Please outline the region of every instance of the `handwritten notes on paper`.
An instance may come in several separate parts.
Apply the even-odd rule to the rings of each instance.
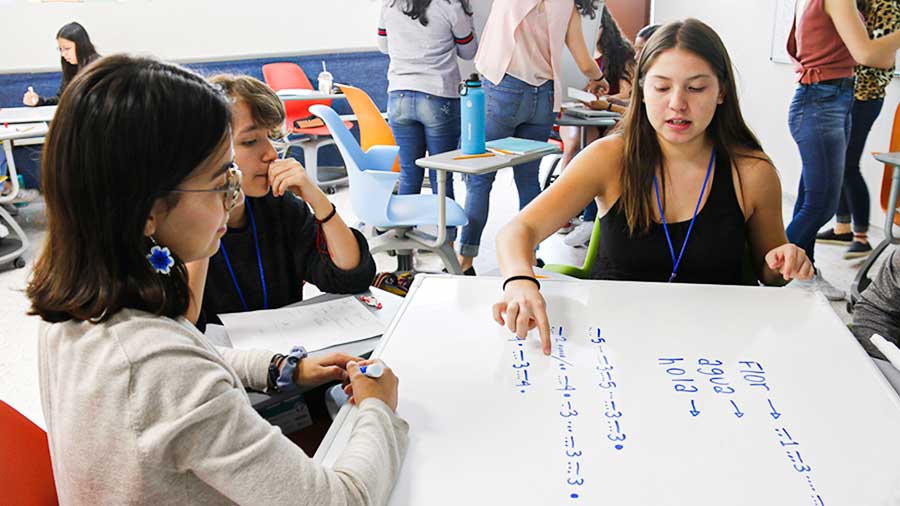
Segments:
[[[234,348],[243,349],[289,350],[294,346],[303,346],[311,352],[337,345],[375,337],[383,333],[385,327],[372,313],[352,296],[319,303],[278,309],[226,314],[220,316]]]

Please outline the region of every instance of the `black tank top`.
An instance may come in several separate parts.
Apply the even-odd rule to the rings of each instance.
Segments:
[[[715,284],[742,284],[742,262],[747,242],[747,226],[735,192],[730,159],[722,153],[718,153],[712,178],[712,186],[707,200],[698,213],[675,282]],[[626,216],[620,205],[620,198],[601,219],[601,229],[598,256],[591,274],[593,279],[666,282],[669,278],[674,266],[662,224],[653,223],[646,233],[636,231],[633,237],[628,230]],[[689,220],[683,222],[669,223],[668,227],[676,257],[680,251],[690,224]]]

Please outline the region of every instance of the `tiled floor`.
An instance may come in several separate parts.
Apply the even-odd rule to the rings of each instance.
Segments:
[[[0,271],[0,359],[0,398],[12,405],[37,422],[42,423],[37,374],[37,336],[39,321],[36,317],[27,316],[28,304],[23,291],[32,263],[45,235],[46,221],[41,203],[35,203],[21,209],[18,220],[34,244],[26,256],[28,263],[27,268]],[[507,169],[499,173],[491,197],[491,214],[484,232],[481,253],[475,263],[476,272],[485,273],[497,269],[494,238],[501,227],[517,210],[517,199],[511,171]],[[828,280],[840,288],[848,289],[862,260],[846,261],[841,258],[842,247],[822,245],[817,248],[818,265]],[[541,245],[539,256],[549,263],[581,264],[585,249],[576,250],[564,245],[562,236],[554,234]],[[351,208],[348,189],[342,188],[332,197],[345,221],[353,227],[359,223]],[[442,266],[436,255],[416,253],[416,265],[418,270],[439,271]],[[379,271],[393,271],[396,267],[396,258],[383,254],[377,254],[376,261]],[[833,303],[832,307],[846,321],[848,317],[844,303]],[[460,201],[464,200],[465,186],[457,177],[455,189]],[[785,199],[785,222],[789,221],[792,202]],[[881,231],[873,230],[871,240],[874,245],[881,239]]]

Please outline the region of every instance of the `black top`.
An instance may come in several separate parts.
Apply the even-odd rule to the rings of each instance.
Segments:
[[[269,309],[279,308],[302,300],[302,288],[304,280],[312,283],[325,293],[358,293],[366,290],[374,279],[375,265],[366,240],[359,231],[351,229],[357,239],[360,252],[360,262],[356,268],[346,271],[335,266],[327,252],[320,252],[316,245],[316,222],[306,203],[289,193],[282,197],[273,197],[270,193],[260,198],[246,198],[246,205],[252,210],[256,225],[261,258],[266,282]],[[229,228],[221,240],[249,310],[264,309],[262,287],[252,229],[249,218],[245,227],[238,229]],[[197,325],[202,331],[207,323],[221,323],[216,315],[245,311],[220,249],[210,260],[201,313]]]
[[[743,284],[742,263],[747,243],[747,226],[735,192],[730,159],[719,151],[712,176],[712,186],[707,200],[697,215],[675,282],[715,284]],[[594,279],[667,282],[674,266],[662,223],[653,223],[647,233],[636,232],[633,237],[629,232],[625,214],[618,200],[602,219],[598,256],[591,274]],[[669,223],[668,227],[676,257],[680,252],[690,224],[689,220],[683,222]]]

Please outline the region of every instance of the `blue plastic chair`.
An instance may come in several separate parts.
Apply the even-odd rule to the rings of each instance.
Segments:
[[[334,110],[327,106],[315,105],[310,108],[310,112],[323,120],[329,130],[344,160],[349,177],[351,204],[358,217],[367,224],[387,232],[369,240],[371,252],[422,249],[432,251],[440,257],[449,272],[459,274],[460,270],[454,251],[445,240],[441,245],[434,245],[434,237],[414,229],[420,226],[436,226],[438,222],[438,195],[393,195],[393,190],[400,174],[391,170],[399,150],[398,146],[372,146],[367,152],[363,152],[359,144]],[[447,226],[464,226],[468,221],[464,211],[454,200],[445,197]]]

